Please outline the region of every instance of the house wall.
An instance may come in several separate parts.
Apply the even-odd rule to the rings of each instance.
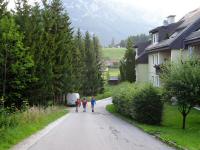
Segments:
[[[180,59],[180,50],[171,50],[171,61],[177,61],[178,59],[179,57]]]
[[[149,80],[154,86],[158,86],[158,88],[161,84],[160,79],[158,74],[156,74],[156,70],[154,66],[157,65],[159,65],[171,60],[171,52],[154,52],[156,53],[151,53],[148,55],[149,59],[148,57],[149,62],[148,66],[149,74],[148,72],[149,76]]]
[[[200,45],[196,45],[194,46],[189,46],[188,48],[189,54],[195,55],[196,57],[196,55],[200,56]]]
[[[171,61],[175,61],[173,62],[180,60],[178,59],[186,60],[190,55],[190,53],[188,49],[184,50],[171,50]]]
[[[148,78],[148,64],[137,64],[136,67],[136,82],[139,83],[144,83],[149,81]]]
[[[162,64],[166,62],[171,60],[171,52],[159,52],[159,64]]]
[[[159,52],[149,53],[148,58],[149,61],[148,66],[148,78],[151,83],[153,83],[154,86],[160,86],[161,84],[161,82],[158,74],[156,74],[156,70],[154,66],[157,65],[159,65],[165,63],[167,61],[173,61],[175,62],[179,60],[180,59],[184,60],[183,61],[187,59],[192,55],[196,56],[199,55],[200,57],[200,45],[198,46],[192,46],[187,49],[183,50],[176,50],[174,49],[170,51],[166,52]]]

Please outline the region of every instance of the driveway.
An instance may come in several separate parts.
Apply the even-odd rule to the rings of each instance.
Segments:
[[[52,128],[45,134],[36,140],[30,139],[35,137],[31,137],[30,136],[28,147],[25,140],[20,148],[20,144],[13,149],[18,150],[22,150],[23,145],[26,144],[26,149],[33,150],[171,150],[174,149],[164,144],[153,137],[143,132],[139,129],[128,123],[112,115],[105,110],[106,105],[111,103],[111,99],[109,98],[101,101],[98,101],[96,106],[95,113],[92,113],[90,107],[88,107],[88,111],[86,113],[82,112],[82,107],[80,112],[76,113],[74,108],[71,108],[71,112],[61,120]],[[35,141],[31,143],[30,141]]]

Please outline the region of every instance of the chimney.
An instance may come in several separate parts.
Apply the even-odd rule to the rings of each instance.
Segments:
[[[168,24],[176,23],[175,22],[175,15],[171,15],[167,17],[167,20]]]
[[[167,26],[168,25],[168,21],[166,20],[164,20],[163,23],[164,26]]]

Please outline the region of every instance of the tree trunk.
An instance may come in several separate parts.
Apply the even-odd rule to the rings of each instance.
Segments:
[[[185,129],[186,125],[186,119],[187,115],[183,114],[183,120],[182,125],[182,129]]]

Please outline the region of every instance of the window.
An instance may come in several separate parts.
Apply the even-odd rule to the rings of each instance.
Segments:
[[[154,85],[154,76],[152,76],[152,82]]]
[[[159,54],[154,54],[152,55],[153,65],[158,65],[159,64],[158,55]]]
[[[138,48],[135,49],[136,54],[136,58],[138,58]]]
[[[154,55],[156,56],[156,61],[155,62],[157,66],[158,64],[158,54]]]
[[[152,43],[154,44],[158,43],[158,33],[154,33],[152,36]]]
[[[193,47],[191,46],[188,47],[190,58],[192,56],[193,52]]]
[[[154,55],[152,55],[153,64],[155,64],[154,57]]]
[[[159,87],[159,83],[160,85],[159,80],[159,76],[156,76],[156,80],[155,83],[156,81],[155,85],[158,87]]]
[[[157,75],[154,76],[153,75],[151,81],[154,86],[159,87],[160,85],[160,83],[159,76]]]

